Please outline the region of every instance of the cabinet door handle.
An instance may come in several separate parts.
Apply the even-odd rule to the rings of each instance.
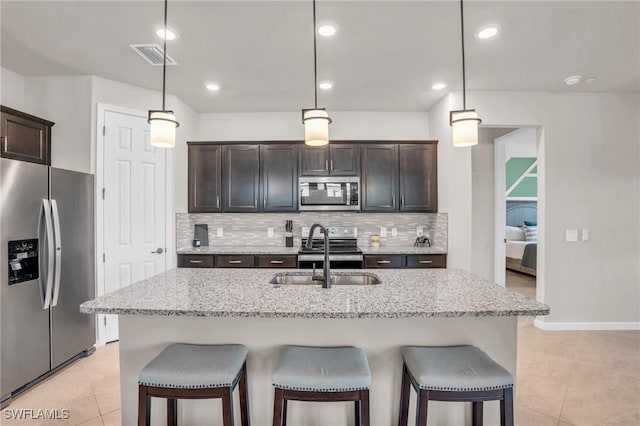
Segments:
[[[325,160],[325,169],[328,170],[329,170],[329,161],[327,160]]]
[[[392,207],[395,207],[395,195],[392,195]]]
[[[241,264],[242,262],[242,260],[229,260],[228,263],[231,264]]]
[[[333,160],[330,160],[330,171],[333,172],[334,168]]]
[[[379,260],[378,259],[377,264],[389,264],[392,262],[389,260]]]
[[[263,196],[263,206],[266,206],[267,202],[266,201],[266,196]]]
[[[7,152],[8,150],[8,137],[2,136],[0,139],[4,141],[4,151]]]
[[[268,263],[273,264],[282,264],[285,262],[282,260],[272,260]]]
[[[400,198],[401,207],[405,206],[404,205],[404,198],[402,195]]]
[[[430,264],[434,262],[431,260],[420,260],[419,263],[422,264]]]
[[[257,197],[258,196],[254,197],[254,206],[257,207],[258,205]]]
[[[220,208],[220,196],[216,196],[216,207],[219,208]]]
[[[201,260],[190,260],[189,263],[196,264],[200,264],[204,262]]]

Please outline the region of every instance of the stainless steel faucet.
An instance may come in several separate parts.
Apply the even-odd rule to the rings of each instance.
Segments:
[[[315,222],[310,229],[308,237],[306,243],[306,248],[312,248],[312,240],[315,229],[318,228],[324,233],[324,255],[323,276],[315,276],[315,273],[312,279],[324,282],[323,283],[322,288],[331,288],[331,283],[329,259],[329,234],[326,228],[319,224]]]

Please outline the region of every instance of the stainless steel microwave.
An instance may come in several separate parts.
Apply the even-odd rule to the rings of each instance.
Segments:
[[[360,177],[299,177],[299,210],[302,211],[358,211],[360,208]]]

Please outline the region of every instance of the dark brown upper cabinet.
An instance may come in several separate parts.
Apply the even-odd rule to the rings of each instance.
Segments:
[[[222,180],[224,189],[223,198],[224,212],[258,212],[260,209],[259,199],[260,195],[260,145],[225,145],[223,148],[223,178]]]
[[[24,161],[49,165],[51,164],[51,128],[55,123],[15,110],[4,106],[0,106],[0,140],[1,148],[0,153],[2,157]]]
[[[260,156],[261,181],[262,199],[262,211],[267,212],[292,212],[298,210],[298,166],[297,145],[289,144],[277,144],[273,145],[262,145]]]
[[[327,146],[317,147],[303,146],[300,150],[300,176],[357,176],[359,171],[359,145],[354,143],[331,143]]]
[[[430,212],[434,213],[438,211],[437,174],[437,143],[417,143],[415,144],[399,144],[399,189],[400,201],[399,210],[409,212]]]
[[[189,144],[188,149],[188,211],[192,213],[201,213],[222,212],[222,193],[221,195],[222,167],[221,159],[222,153],[222,146],[218,145],[196,144]]]
[[[394,144],[362,144],[360,148],[361,152],[361,210],[364,212],[389,212],[397,210],[398,202],[397,196],[398,190],[398,145]]]

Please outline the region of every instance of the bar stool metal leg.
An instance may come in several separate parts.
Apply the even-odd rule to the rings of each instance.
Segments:
[[[170,426],[177,426],[177,401],[178,400],[169,398],[168,400],[167,398],[167,425]]]
[[[472,425],[475,426],[482,426],[483,424],[483,402],[481,401],[473,401],[472,404]]]
[[[408,414],[410,398],[410,380],[409,375],[406,366],[403,362],[402,384],[401,391],[400,403],[399,426],[407,426],[408,422]]]

